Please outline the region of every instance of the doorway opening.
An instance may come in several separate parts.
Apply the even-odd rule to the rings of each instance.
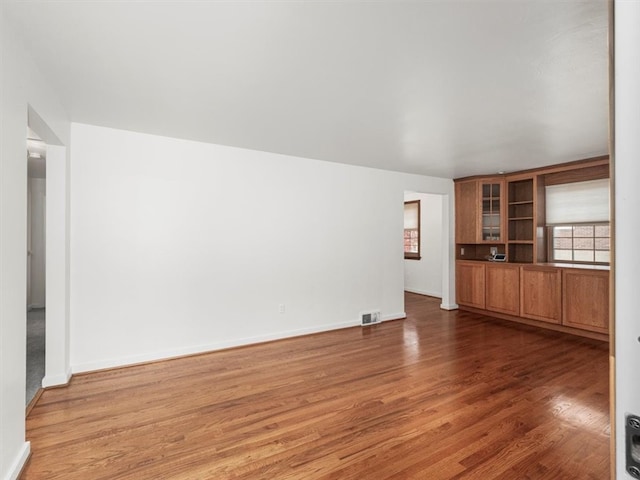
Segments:
[[[46,144],[35,131],[27,126],[27,156],[28,170],[27,203],[27,318],[26,361],[26,406],[30,403],[41,388],[45,372],[46,324]]]
[[[443,212],[444,204],[444,196],[440,194],[434,194],[405,191],[404,196],[405,205],[410,204],[415,205],[417,201],[419,206],[417,210],[419,217],[418,222],[413,222],[409,215],[405,215],[405,249],[404,272],[404,291],[443,299],[444,263],[443,248],[445,241],[445,228]],[[420,230],[417,236],[419,256],[412,256],[406,254],[409,243],[416,241],[415,235],[411,237],[413,226]]]

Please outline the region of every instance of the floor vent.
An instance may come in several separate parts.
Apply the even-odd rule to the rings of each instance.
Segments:
[[[361,316],[361,325],[363,326],[380,323],[381,319],[381,316],[379,311],[375,311],[373,312],[362,313]]]

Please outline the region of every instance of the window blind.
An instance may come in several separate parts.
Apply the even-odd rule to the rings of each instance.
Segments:
[[[609,222],[609,178],[589,181],[555,185],[546,187],[546,224],[564,224]]]
[[[404,229],[419,229],[419,203],[406,203],[404,206]]]

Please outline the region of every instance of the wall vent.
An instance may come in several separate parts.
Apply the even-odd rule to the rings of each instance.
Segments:
[[[363,326],[380,323],[381,319],[380,311],[373,311],[371,312],[361,313],[361,325]]]

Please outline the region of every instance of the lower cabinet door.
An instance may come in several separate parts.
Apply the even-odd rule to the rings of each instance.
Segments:
[[[520,272],[520,315],[523,317],[547,322],[551,323],[560,324],[562,320],[562,273],[560,268],[551,267],[523,266]]]
[[[500,264],[492,263],[486,265],[486,288],[485,301],[487,310],[518,316],[520,315],[520,267],[515,265]]]
[[[461,305],[473,307],[481,309],[485,309],[485,264],[480,262],[462,262],[458,261],[456,268],[456,291],[457,303]]]
[[[569,326],[601,333],[608,333],[609,329],[609,271],[578,269],[563,269],[563,324]]]

